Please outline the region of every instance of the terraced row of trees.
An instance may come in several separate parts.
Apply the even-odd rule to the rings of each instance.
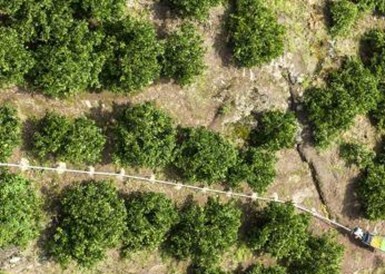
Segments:
[[[173,169],[182,179],[192,183],[199,182],[208,184],[226,182],[228,186],[236,187],[242,182],[247,182],[255,191],[263,192],[275,178],[275,152],[280,149],[293,147],[297,129],[297,124],[294,114],[275,111],[263,113],[259,120],[258,127],[254,129],[247,143],[242,147],[238,148],[230,141],[219,134],[202,127],[192,128],[186,128],[176,127],[170,117],[150,103],[146,103],[139,105],[118,107],[111,121],[100,126],[91,119],[86,117],[70,118],[53,113],[47,113],[43,118],[32,120],[34,131],[28,136],[31,155],[42,162],[51,161],[65,161],[77,165],[105,163],[111,160],[120,166],[143,167],[158,170],[164,168]],[[1,152],[2,160],[6,160],[21,141],[22,124],[18,118],[16,111],[10,106],[0,107],[0,122],[4,130],[0,135],[0,145],[4,148]]]
[[[158,38],[155,28],[150,22],[127,14],[124,0],[95,1],[77,0],[63,1],[43,0],[21,0],[19,1],[0,1],[0,11],[2,18],[0,22],[0,85],[6,87],[16,85],[41,92],[48,96],[57,97],[73,94],[86,90],[96,91],[107,90],[118,92],[130,92],[142,89],[161,77],[172,78],[179,84],[184,85],[191,83],[195,78],[203,73],[205,67],[203,59],[205,52],[202,38],[194,25],[186,22],[162,39]],[[239,65],[248,67],[265,63],[283,53],[283,27],[275,23],[275,15],[259,0],[237,1],[237,7],[231,19],[231,33],[234,57]],[[210,7],[220,4],[219,0],[183,1],[169,1],[164,1],[179,15],[203,19],[206,16]],[[248,10],[249,6],[255,6],[255,11]],[[245,28],[245,21],[249,27]]]
[[[234,202],[223,203],[211,197],[204,206],[190,200],[179,208],[163,194],[148,192],[120,193],[107,181],[90,181],[74,184],[61,191],[57,198],[58,205],[53,217],[56,221],[52,228],[53,233],[46,242],[46,252],[64,266],[73,261],[84,267],[91,267],[104,258],[107,250],[111,248],[120,248],[122,256],[145,250],[150,251],[157,250],[180,261],[190,259],[195,273],[221,273],[217,271],[209,272],[218,268],[222,255],[235,245],[244,242],[256,253],[265,252],[277,258],[282,266],[273,268],[285,273],[295,273],[299,269],[305,273],[338,273],[343,252],[343,248],[328,235],[314,236],[308,231],[309,217],[302,214],[296,214],[292,205],[269,204],[266,208],[258,210],[248,216],[254,223],[241,223],[242,212]],[[42,209],[42,197],[36,190],[36,185],[18,175],[2,170],[0,178],[0,217],[2,224],[0,231],[0,249],[14,245],[24,247],[38,236],[43,228],[43,220],[48,218]],[[241,225],[250,227],[242,242],[238,237]],[[260,273],[256,271],[268,271],[262,266],[258,265],[245,273]]]

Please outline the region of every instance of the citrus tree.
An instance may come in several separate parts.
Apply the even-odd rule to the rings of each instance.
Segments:
[[[1,170],[0,177],[0,248],[4,248],[14,246],[24,247],[32,240],[37,238],[41,229],[42,213],[42,203],[35,189],[29,181],[21,176],[2,171]]]
[[[0,106],[0,161],[5,161],[11,156],[13,151],[21,142],[21,122],[17,115],[17,111],[12,107],[8,105]]]
[[[87,267],[92,266],[103,258],[107,249],[118,245],[125,230],[126,224],[126,211],[123,199],[120,198],[115,188],[109,182],[105,181],[96,182],[90,180],[89,182],[79,183],[72,186],[64,191],[60,198],[59,205],[58,224],[54,233],[50,246],[50,251],[56,260],[65,265],[71,260],[75,260],[79,265]]]

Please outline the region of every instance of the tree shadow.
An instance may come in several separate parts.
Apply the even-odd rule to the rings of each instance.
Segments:
[[[220,58],[222,63],[222,66],[227,67],[234,65],[232,57],[233,45],[230,40],[230,33],[229,29],[230,23],[230,18],[235,9],[236,2],[237,1],[233,0],[228,1],[228,6],[223,14],[220,18],[220,30],[214,39],[214,43],[213,47]]]
[[[351,219],[356,220],[363,217],[362,203],[361,202],[358,195],[357,194],[359,191],[359,183],[362,179],[363,178],[363,174],[358,175],[360,176],[354,178],[350,180],[346,188],[343,203],[342,215],[349,217]]]

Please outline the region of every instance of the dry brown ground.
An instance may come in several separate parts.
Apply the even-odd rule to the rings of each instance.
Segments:
[[[316,0],[271,0],[271,6],[277,10],[281,22],[287,27],[286,52],[282,58],[260,68],[248,69],[237,69],[228,64],[230,60],[226,43],[226,35],[223,31],[221,24],[226,16],[223,7],[213,9],[209,20],[199,25],[208,50],[206,56],[207,71],[196,83],[183,89],[172,83],[157,83],[136,95],[130,96],[109,93],[93,94],[86,93],[64,100],[54,100],[13,89],[2,91],[0,95],[0,102],[9,101],[16,105],[23,119],[42,115],[48,110],[54,110],[65,115],[76,116],[93,112],[96,116],[101,110],[109,112],[114,104],[135,103],[152,100],[161,108],[165,110],[175,119],[176,123],[189,126],[202,125],[217,131],[227,133],[229,125],[245,117],[253,110],[262,110],[274,108],[285,110],[289,107],[290,87],[283,75],[288,70],[300,87],[300,94],[310,83],[321,83],[325,71],[338,65],[338,58],[346,54],[357,55],[359,38],[366,29],[384,26],[384,20],[363,15],[352,34],[332,42],[326,33],[323,9],[324,1]],[[21,254],[16,250],[0,251],[0,264],[6,267],[6,272],[14,273],[184,273],[187,262],[177,263],[171,260],[162,258],[158,253],[137,254],[128,260],[120,261],[117,251],[111,251],[106,260],[92,270],[80,270],[73,266],[63,270],[57,265],[47,260],[41,252],[37,242]],[[329,150],[320,153],[310,147],[306,147],[307,160],[313,164],[328,208],[334,218],[349,226],[361,225],[366,228],[385,234],[385,226],[383,222],[371,223],[362,218],[354,193],[354,181],[359,171],[346,167],[338,155],[336,145]],[[266,195],[277,194],[280,198],[291,199],[325,214],[325,210],[319,198],[308,163],[303,161],[294,147],[278,153],[277,178]],[[343,265],[343,273],[384,273],[384,255],[365,249],[350,241],[347,235],[339,234],[338,239],[347,248]],[[159,29],[160,33],[173,28],[181,22],[169,18],[167,10],[149,0],[129,1],[131,9],[152,19]],[[64,186],[72,182],[88,178],[68,175],[59,176],[36,172],[27,172],[27,175],[34,179],[46,195],[51,197]],[[133,182],[124,183],[116,181],[117,185],[124,192],[142,190],[163,192],[177,202],[182,202],[191,192]],[[374,146],[378,138],[374,130],[365,118],[357,118],[356,126],[342,137],[349,139],[354,138]],[[256,259],[244,246],[227,253],[223,265],[231,269],[237,268],[238,263],[250,264]],[[315,220],[311,228],[317,233],[328,231],[330,227]],[[15,253],[22,260],[11,268],[8,262]],[[223,116],[217,116],[218,108],[224,104],[229,107]],[[28,157],[24,150],[16,152],[13,160],[18,161],[22,156]],[[97,169],[117,171],[113,165],[97,166]],[[206,198],[202,193],[193,194],[195,199],[203,203]],[[130,170],[129,172],[150,175],[148,170]]]

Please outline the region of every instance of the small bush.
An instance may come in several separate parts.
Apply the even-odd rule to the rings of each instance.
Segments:
[[[303,214],[296,214],[294,206],[291,204],[287,204],[283,205],[275,203],[270,203],[257,217],[257,223],[251,227],[248,233],[248,243],[251,248],[256,251],[262,250],[267,252],[278,259],[289,259],[300,258],[305,250],[305,245],[308,235],[307,229],[309,224],[310,216]]]
[[[357,18],[358,14],[358,6],[353,3],[347,0],[340,0],[331,3],[330,6],[331,22],[330,33],[334,36],[344,35],[348,33],[352,28]]]
[[[203,39],[192,24],[184,24],[181,28],[170,35],[165,42],[165,51],[162,60],[162,73],[165,77],[174,78],[179,85],[186,85],[192,83],[195,77],[201,75],[205,67],[203,58],[205,51],[203,47]]]
[[[101,77],[104,88],[119,92],[128,92],[139,89],[149,85],[155,80],[159,78],[161,68],[158,59],[162,53],[162,47],[158,41],[155,29],[150,23],[130,18],[127,18],[108,27],[107,33],[108,35],[104,43],[104,47],[109,50],[108,57],[102,72]]]
[[[235,10],[230,19],[229,29],[230,37],[230,42],[233,49],[233,56],[238,65],[244,67],[251,67],[269,62],[283,54],[284,50],[284,37],[285,31],[283,26],[277,23],[277,19],[273,12],[268,8],[264,1],[260,0],[237,0],[235,6]]]
[[[17,111],[13,108],[9,106],[5,105],[5,106],[0,107],[0,161],[6,161],[11,156],[13,151],[21,142],[21,124],[20,120],[17,115]]]
[[[60,210],[58,218],[58,225],[52,239],[51,248],[52,255],[62,264],[67,264],[71,259],[77,261],[78,264],[87,267],[91,266],[103,258],[107,248],[116,247],[120,241],[126,226],[125,221],[126,215],[126,211],[123,200],[119,198],[116,189],[109,182],[103,181],[99,182],[91,181],[84,183],[75,185],[65,191],[60,199]]]
[[[311,89],[306,92],[304,101],[308,114],[309,119],[312,125],[314,139],[317,146],[321,147],[326,147],[342,132],[350,127],[354,120],[355,116],[367,113],[376,107],[380,97],[380,93],[377,88],[377,79],[358,60],[352,59],[347,59],[340,69],[330,74],[327,80],[327,86],[324,88],[315,88]]]
[[[245,274],[286,274],[287,272],[285,268],[278,266],[274,266],[266,267],[260,264],[255,264],[257,265],[254,265],[247,270],[246,269]]]
[[[23,41],[21,40],[17,31],[13,29],[1,26],[0,27],[0,87],[6,87],[14,85],[19,85],[24,83],[24,75],[32,68],[34,64],[34,60],[31,53],[27,49],[23,44]]]
[[[78,118],[74,120],[52,113],[47,113],[38,123],[38,128],[33,137],[33,152],[41,159],[56,159],[69,161],[76,164],[89,163],[95,163],[100,161],[106,140],[106,137],[102,134],[101,129],[96,126],[95,122],[85,118]]]
[[[114,159],[120,164],[127,165],[151,167],[151,168],[164,167],[172,161],[173,157],[173,153],[176,143],[176,131],[169,116],[156,108],[152,103],[146,103],[145,104],[129,107],[117,119],[118,122],[115,128],[115,146]]]
[[[221,255],[231,246],[236,242],[239,228],[241,224],[240,218],[241,212],[232,203],[222,204],[217,200],[210,198],[204,208],[194,203],[190,203],[184,208],[180,214],[180,220],[173,228],[170,233],[170,237],[166,243],[166,251],[177,259],[184,259],[191,258],[192,262],[203,267],[212,265],[218,262]]]
[[[179,143],[177,146],[174,164],[182,177],[192,182],[200,181],[204,181],[210,184],[214,182],[217,182],[225,179],[229,168],[235,164],[236,158],[236,150],[233,145],[218,134],[210,131],[202,127],[198,128],[182,129],[179,138]]]
[[[362,145],[353,143],[343,143],[340,148],[340,153],[341,157],[345,159],[346,162],[350,165],[356,165],[360,168],[365,168],[369,166],[374,163],[373,162],[375,157],[375,154]]]
[[[367,168],[364,178],[361,181],[359,187],[359,197],[363,205],[366,217],[371,220],[380,220],[385,219],[385,191],[384,193],[385,185],[385,165],[374,165]]]
[[[239,152],[237,161],[236,165],[230,168],[228,172],[228,181],[232,186],[236,186],[243,181],[247,182],[252,189],[260,193],[265,191],[270,184],[274,181],[276,174],[275,166],[276,158],[273,152],[264,150],[259,148],[247,148]]]
[[[263,113],[259,121],[256,129],[251,132],[250,141],[253,146],[262,146],[272,150],[278,150],[286,148],[292,148],[295,143],[295,139],[298,128],[298,124],[296,120],[295,114],[291,112],[284,113],[279,111],[267,111],[269,112]]]
[[[8,173],[3,171],[0,175],[0,248],[5,248],[11,246],[25,247],[29,242],[37,237],[41,228],[42,212],[42,204],[35,190],[29,181],[20,176]]]
[[[208,17],[209,12],[211,8],[217,6],[223,1],[219,0],[163,0],[175,13],[183,17],[190,17],[195,18],[199,20],[202,20]]]
[[[290,273],[303,274],[337,274],[341,273],[341,264],[343,257],[344,251],[344,247],[341,245],[336,243],[334,239],[328,235],[324,235],[319,237],[313,236],[309,237],[307,242],[307,246],[305,251],[301,258],[291,263],[289,269]]]
[[[176,209],[171,200],[167,199],[164,194],[152,193],[135,193],[129,197],[126,201],[127,216],[126,223],[126,230],[123,237],[123,251],[125,254],[143,249],[147,249],[151,250],[156,248],[165,240],[170,229],[176,223],[178,216]]]

